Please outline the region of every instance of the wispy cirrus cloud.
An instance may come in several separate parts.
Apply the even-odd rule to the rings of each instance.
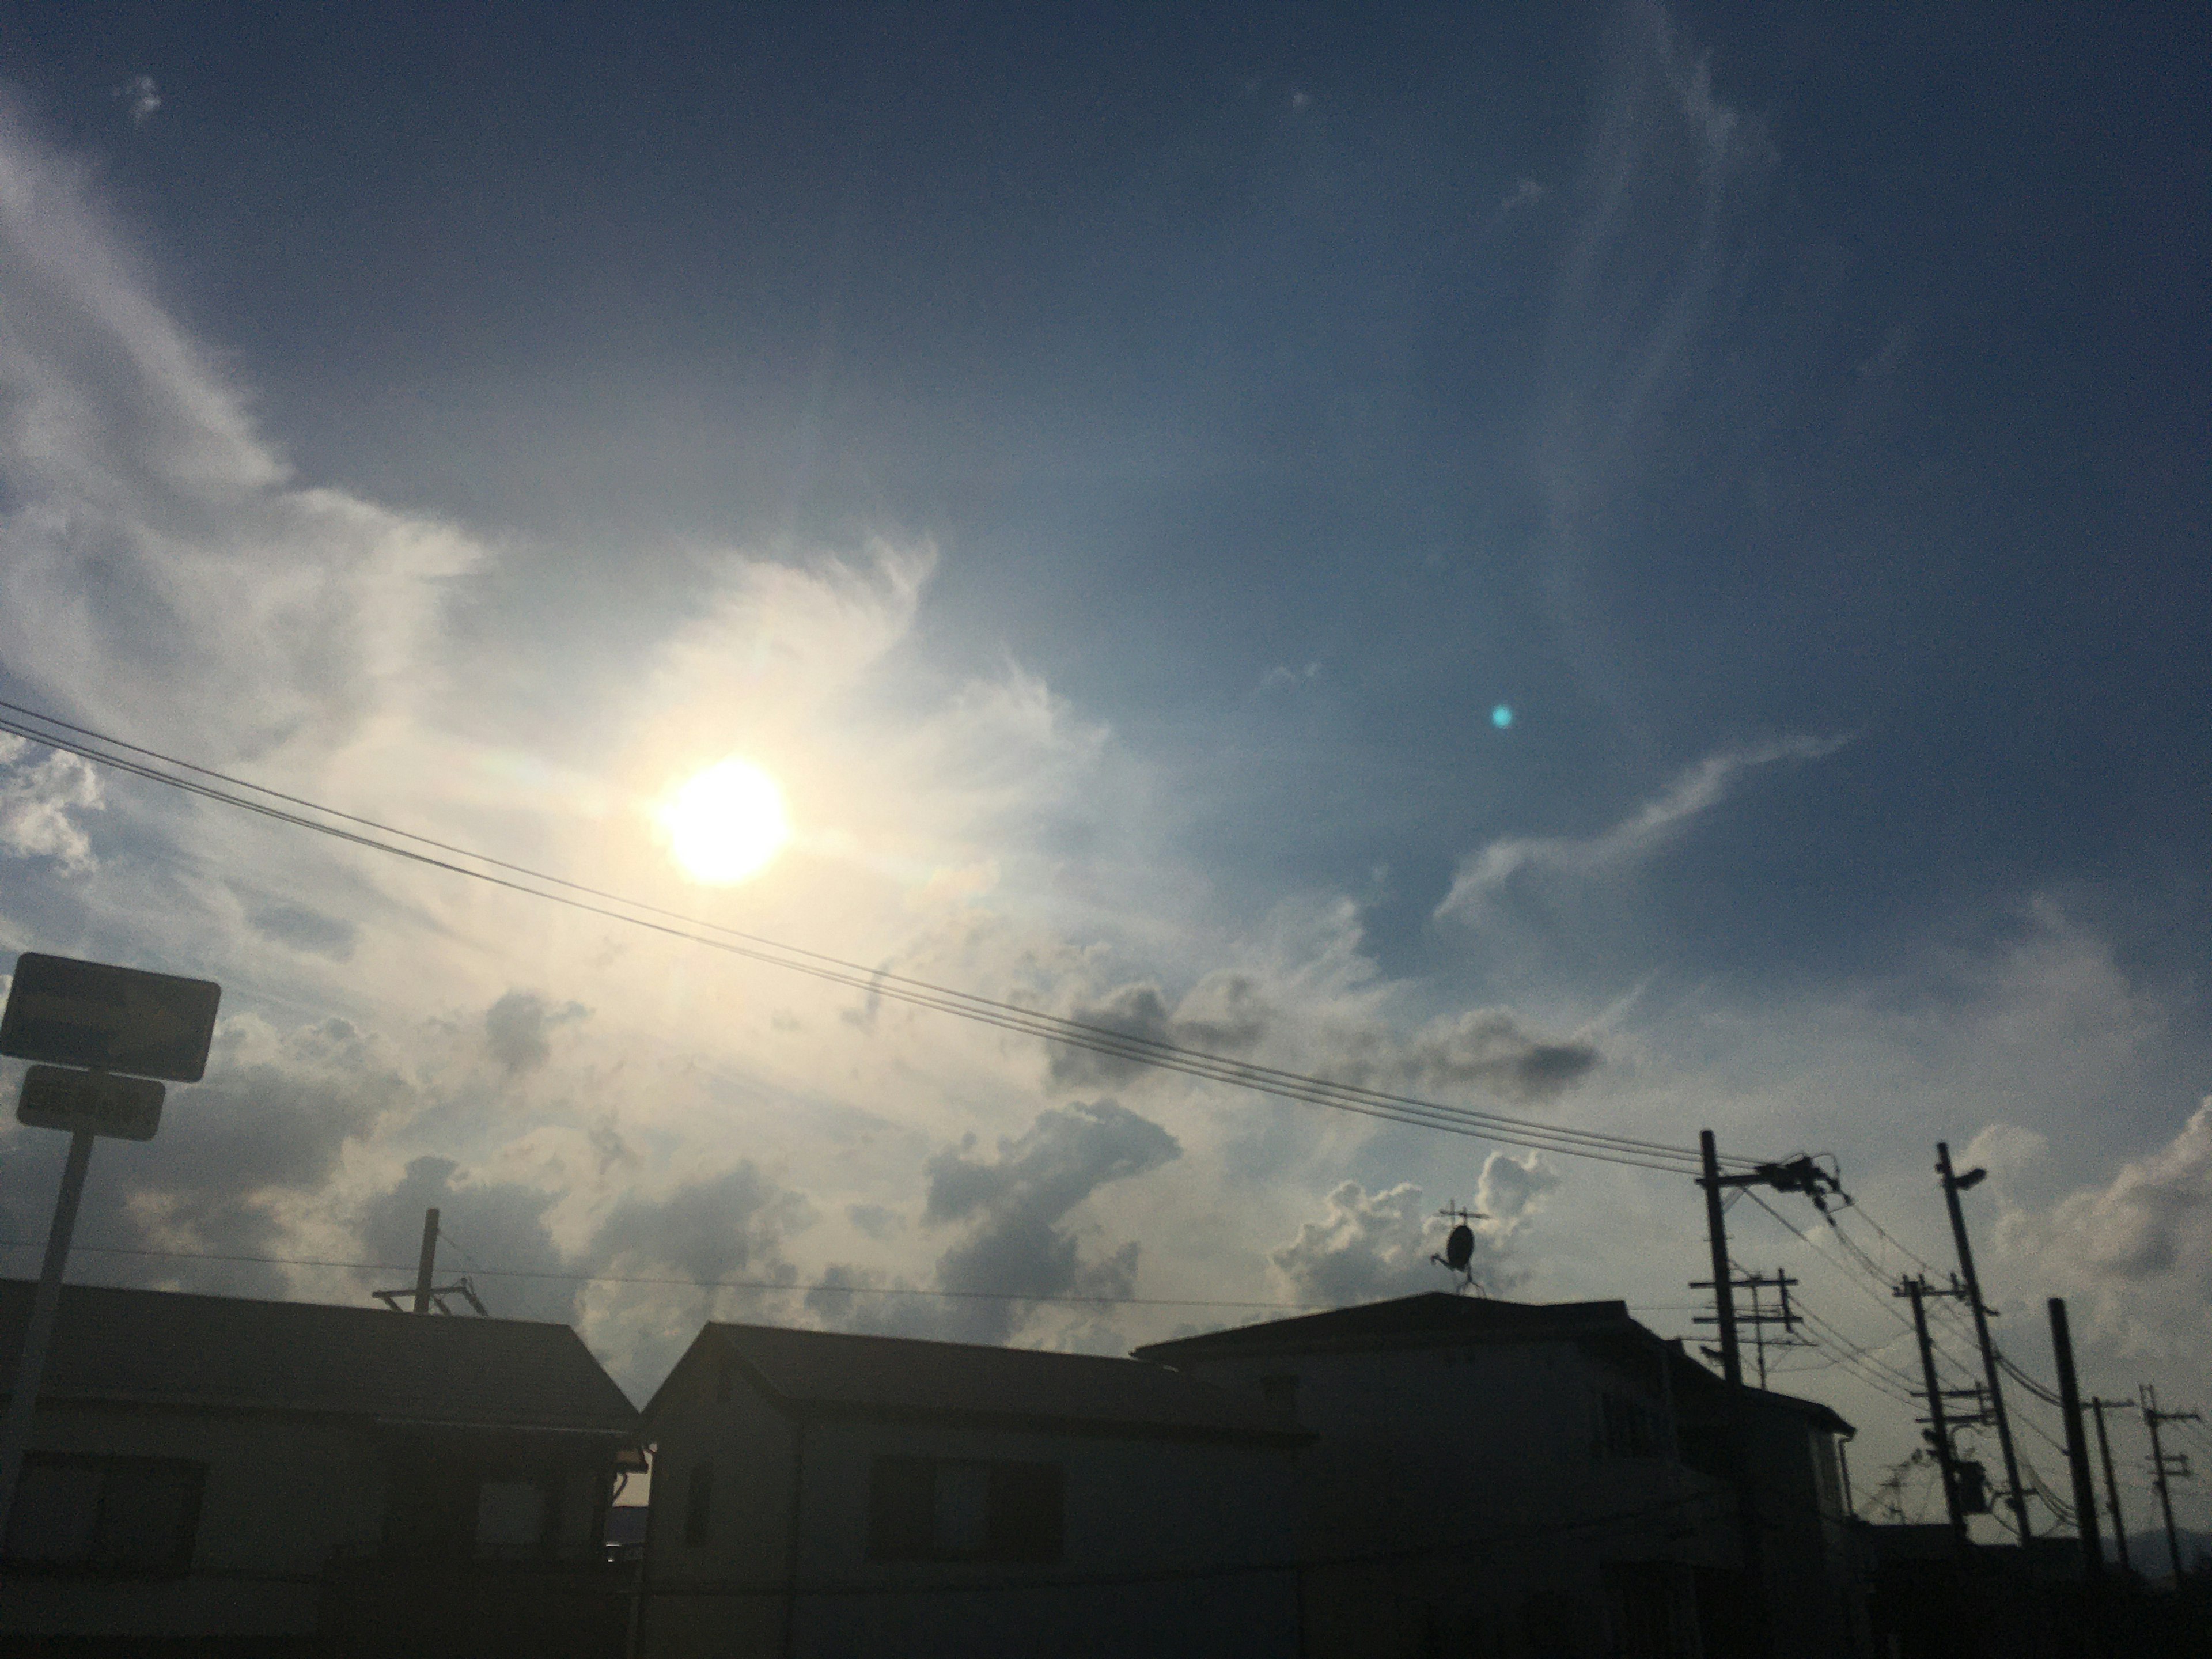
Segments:
[[[1585,878],[1630,870],[1671,842],[1697,818],[1722,802],[1744,773],[1784,762],[1816,760],[1843,748],[1851,738],[1793,737],[1718,750],[1680,773],[1668,786],[1617,823],[1587,837],[1509,837],[1493,842],[1462,860],[1449,890],[1434,913],[1438,919],[1476,920],[1499,901],[1517,881]]]

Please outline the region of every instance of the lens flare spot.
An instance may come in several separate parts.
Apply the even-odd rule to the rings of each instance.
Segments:
[[[1491,714],[1492,722],[1496,728],[1502,730],[1508,728],[1513,724],[1515,717],[1514,710],[1508,704],[1501,703],[1493,707]]]
[[[791,837],[790,823],[781,789],[769,775],[750,762],[732,757],[700,772],[681,787],[661,816],[678,862],[692,879],[708,884],[729,884],[746,880],[765,868]]]

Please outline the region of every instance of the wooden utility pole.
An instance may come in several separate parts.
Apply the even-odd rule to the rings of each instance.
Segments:
[[[2109,1401],[2094,1397],[2086,1402],[2093,1412],[2106,1483],[2118,1565],[2124,1574],[2132,1574],[2128,1536],[2119,1502],[2119,1496],[2104,1414],[2108,1405],[2115,1409],[2135,1409],[2135,1401]]]
[[[440,1210],[433,1207],[427,1210],[422,1238],[412,1312],[427,1316],[432,1310],[433,1289],[440,1216]]]
[[[2142,1387],[2142,1412],[2151,1438],[2155,1489],[2160,1498],[2168,1545],[2171,1571],[2178,1589],[2183,1571],[2179,1552],[2178,1534],[2170,1502],[2170,1479],[2192,1477],[2185,1455],[2164,1455],[2160,1429],[2162,1423],[2185,1420],[2201,1420],[2198,1412],[2163,1412],[2158,1407],[2154,1387],[2145,1383]]]
[[[2083,1553],[2085,1577],[2092,1584],[2101,1577],[2104,1563],[2096,1513],[2095,1498],[2082,1420],[2067,1309],[2063,1298],[2049,1298],[2048,1305],[2077,1523],[2077,1532]]]
[[[1715,1135],[1710,1129],[1699,1132],[1703,1175],[1699,1183],[1705,1194],[1716,1310],[1715,1316],[1720,1339],[1723,1378],[1732,1387],[1741,1385],[1742,1374],[1733,1296],[1733,1276],[1728,1252],[1721,1181]]]
[[[1929,1407],[1928,1438],[1937,1460],[1947,1510],[1955,1543],[1962,1547],[1969,1540],[1944,1405],[1945,1395],[1937,1373],[1923,1300],[1929,1290],[1924,1279],[1907,1279],[1894,1293],[1910,1298],[1923,1375],[1925,1395]]]
[[[2007,1480],[2007,1493],[2022,1544],[2031,1537],[2024,1493],[1988,1323],[1988,1314],[1979,1288],[1969,1239],[1958,1194],[1982,1181],[1987,1171],[1977,1168],[1962,1176],[1954,1174],[1948,1143],[1938,1143],[1937,1170],[1941,1177],[1970,1308],[1972,1314]]]

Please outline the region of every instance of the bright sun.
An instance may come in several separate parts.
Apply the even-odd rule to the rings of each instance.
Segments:
[[[697,774],[683,786],[662,815],[678,860],[695,880],[715,885],[745,881],[766,866],[790,838],[790,825],[782,793],[774,778],[750,762],[732,757]]]

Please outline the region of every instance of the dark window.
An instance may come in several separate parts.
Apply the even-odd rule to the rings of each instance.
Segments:
[[[691,1467],[686,1492],[684,1532],[686,1546],[696,1547],[706,1544],[710,1535],[714,1476],[714,1468],[710,1461],[702,1460]]]
[[[190,1567],[206,1470],[204,1465],[179,1460],[64,1455],[33,1452],[26,1458],[9,1516],[4,1553],[10,1566],[26,1571],[151,1577],[181,1575]]]
[[[1055,1561],[1063,1553],[1065,1475],[1060,1465],[880,1456],[872,1467],[868,1553],[871,1559]]]
[[[1661,1449],[1661,1424],[1658,1413],[1650,1404],[1625,1394],[1607,1390],[1600,1393],[1601,1420],[1596,1455],[1601,1457],[1638,1458],[1658,1455]]]
[[[1263,1397],[1270,1402],[1286,1410],[1296,1410],[1299,1379],[1294,1375],[1274,1375],[1261,1377],[1260,1386]]]

